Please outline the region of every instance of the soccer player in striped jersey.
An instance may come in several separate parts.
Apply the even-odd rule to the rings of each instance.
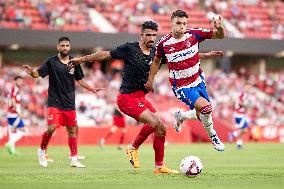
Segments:
[[[6,148],[11,155],[15,155],[19,154],[16,151],[15,147],[15,143],[21,139],[24,135],[24,123],[22,119],[21,102],[21,96],[20,91],[21,87],[23,84],[23,80],[21,76],[16,76],[14,79],[14,86],[12,87],[8,96],[8,101],[9,105],[8,108],[7,117],[9,128],[8,127],[9,138],[8,142],[5,145]]]
[[[215,149],[219,151],[224,151],[224,144],[222,143],[213,127],[212,112],[212,107],[206,89],[203,72],[200,68],[199,44],[206,39],[220,39],[225,37],[225,30],[222,24],[221,16],[218,20],[213,19],[215,30],[201,29],[195,29],[187,28],[188,20],[188,16],[186,12],[182,10],[178,10],[173,12],[171,18],[171,24],[172,32],[166,35],[157,43],[156,54],[151,67],[147,83],[145,85],[148,90],[153,90],[153,80],[160,66],[161,59],[165,57],[169,70],[169,79],[172,86],[172,89],[176,97],[190,107],[191,110],[195,109],[196,113],[192,112],[192,118],[197,117],[202,122],[204,127],[208,134]],[[181,115],[177,117],[180,124],[184,119]],[[178,132],[181,124],[175,126]]]

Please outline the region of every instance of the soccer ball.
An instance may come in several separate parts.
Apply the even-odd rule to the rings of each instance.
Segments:
[[[186,156],[181,162],[180,167],[180,171],[186,175],[186,176],[191,177],[195,177],[199,174],[200,174],[203,168],[203,165],[201,161],[198,157],[194,156]]]

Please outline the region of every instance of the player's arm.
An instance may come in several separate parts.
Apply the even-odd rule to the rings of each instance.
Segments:
[[[147,83],[144,85],[147,90],[150,91],[154,91],[153,86],[154,79],[160,67],[161,60],[162,59],[156,56],[155,57],[151,65],[150,69]]]
[[[38,78],[40,76],[37,70],[35,70],[31,67],[28,65],[24,65],[22,66],[25,71],[32,77],[34,78]]]
[[[15,98],[11,98],[11,104],[12,106],[16,111],[19,117],[22,118],[22,114],[20,106],[16,103],[16,99]]]
[[[79,80],[76,82],[78,82],[80,86],[94,93],[98,93],[96,92],[103,90],[103,88],[95,88],[91,87],[88,83],[83,80]]]
[[[209,52],[203,53],[199,53],[199,58],[202,59],[207,59],[211,58],[220,57],[224,55],[224,52],[222,51],[211,51]]]
[[[70,67],[75,67],[73,66],[78,65],[84,62],[103,61],[102,60],[110,59],[111,57],[110,51],[101,51],[91,54],[76,58],[71,59],[68,63],[69,68]]]
[[[223,25],[222,24],[222,19],[220,16],[216,21],[214,17],[213,19],[213,23],[215,30],[214,30],[212,35],[212,39],[221,39],[225,37],[226,35],[225,29]]]

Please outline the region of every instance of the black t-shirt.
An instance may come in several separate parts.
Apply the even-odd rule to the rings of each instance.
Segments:
[[[154,46],[151,50],[149,55],[144,54],[140,48],[138,42],[133,42],[135,43],[126,43],[120,46],[119,46],[115,49],[110,51],[112,58],[116,59],[120,59],[124,60],[124,67],[122,73],[122,83],[120,89],[120,93],[124,94],[128,94],[138,90],[141,90],[147,93],[147,91],[144,85],[147,81],[150,68],[150,66],[154,57],[155,53],[155,49]]]
[[[48,58],[42,66],[38,70],[39,75],[43,78],[49,75],[48,99],[48,107],[53,107],[58,108],[62,110],[75,110],[75,80],[81,80],[84,76],[82,69],[80,65],[76,65],[75,68],[69,71],[67,65],[62,63],[57,55]]]

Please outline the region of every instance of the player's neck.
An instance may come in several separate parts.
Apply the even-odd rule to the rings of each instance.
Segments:
[[[67,63],[69,62],[69,56],[67,55],[68,56],[63,56],[60,54],[58,54],[58,58],[62,61],[60,62]]]
[[[172,32],[173,37],[176,39],[181,39],[184,35],[185,34],[174,33]]]
[[[141,50],[144,54],[149,55],[151,50],[151,48],[149,48],[146,46],[140,41],[139,42],[139,46]]]

